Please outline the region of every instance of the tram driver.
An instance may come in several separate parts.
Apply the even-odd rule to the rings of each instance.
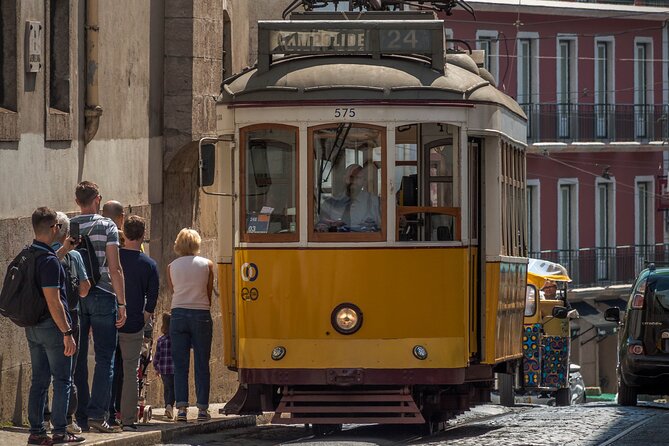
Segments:
[[[345,192],[341,195],[326,198],[321,204],[319,219],[315,229],[319,232],[379,232],[381,222],[379,197],[371,193],[365,189],[366,179],[362,166],[355,164],[351,164],[345,170],[344,180],[345,184]]]

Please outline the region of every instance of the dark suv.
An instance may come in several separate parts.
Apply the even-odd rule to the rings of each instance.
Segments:
[[[634,284],[627,308],[622,317],[618,308],[613,307],[606,310],[605,320],[620,322],[619,339],[619,359],[617,368],[618,384],[618,404],[625,406],[636,406],[638,394],[669,394],[669,267],[657,268],[652,264],[639,274]]]

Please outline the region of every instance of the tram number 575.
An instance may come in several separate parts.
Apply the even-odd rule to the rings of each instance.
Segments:
[[[352,118],[356,116],[356,112],[355,108],[335,108],[334,111],[334,117],[337,118]]]

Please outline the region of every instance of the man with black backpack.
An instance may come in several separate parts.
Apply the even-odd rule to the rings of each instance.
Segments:
[[[57,221],[56,212],[46,207],[39,207],[32,215],[32,222],[35,238],[31,247],[43,254],[35,259],[35,275],[34,280],[42,292],[49,309],[42,321],[25,329],[31,356],[32,377],[28,403],[28,416],[30,424],[30,435],[27,444],[48,446],[54,444],[73,443],[82,442],[83,438],[66,432],[66,418],[71,380],[72,357],[76,350],[76,343],[73,337],[72,324],[68,310],[65,282],[65,274],[56,254],[50,246],[56,238],[61,225]],[[44,408],[51,379],[54,387],[51,420],[53,425],[52,438],[48,436],[43,424]]]
[[[77,350],[73,356],[72,379],[74,379],[74,365],[77,361],[80,337],[79,330],[80,321],[79,314],[80,307],[79,303],[80,297],[85,297],[89,292],[91,287],[80,253],[74,249],[79,240],[70,237],[70,220],[64,212],[57,212],[57,222],[60,226],[56,239],[51,246],[55,251],[65,272],[66,282],[66,292],[70,318],[72,323],[73,337],[77,345]],[[78,434],[82,431],[73,418],[78,405],[78,395],[76,386],[73,381],[70,389],[67,416],[67,432],[71,434]],[[51,415],[47,398],[45,410],[45,422],[50,419]]]
[[[81,210],[81,215],[72,218],[70,223],[78,223],[81,241],[77,249],[82,256],[92,288],[88,295],[81,300],[80,323],[80,349],[75,374],[75,381],[78,391],[79,403],[76,414],[76,420],[83,430],[90,428],[103,433],[121,432],[121,429],[110,425],[107,419],[109,403],[111,395],[111,383],[114,359],[118,335],[117,329],[125,324],[126,316],[124,279],[119,257],[119,244],[118,229],[112,221],[99,215],[101,197],[97,184],[89,181],[82,181],[77,187],[75,192],[76,202]],[[95,367],[92,388],[88,388],[88,350],[89,328],[93,333],[95,356]]]

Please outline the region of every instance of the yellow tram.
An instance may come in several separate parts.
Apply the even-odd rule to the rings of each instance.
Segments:
[[[238,373],[239,389],[225,409],[230,413],[275,412],[273,423],[308,424],[324,429],[350,423],[424,424],[430,429],[479,402],[488,402],[496,371],[503,371],[520,361],[527,264],[525,241],[525,179],[526,117],[516,102],[499,91],[475,61],[476,54],[445,54],[443,24],[432,12],[357,13],[345,14],[311,13],[294,14],[289,21],[259,21],[259,64],[226,80],[217,108],[218,132],[216,147],[201,143],[201,182],[207,192],[221,194],[218,218],[220,247],[218,261],[226,366]]]

